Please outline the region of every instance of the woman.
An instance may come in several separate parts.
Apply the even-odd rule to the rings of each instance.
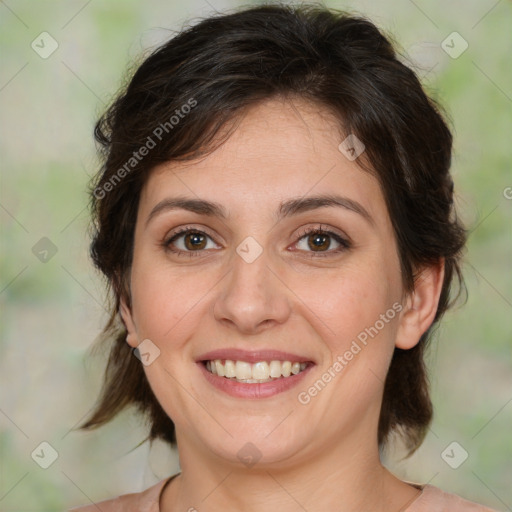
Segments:
[[[129,494],[100,504],[101,510],[200,511],[236,510],[387,511],[491,510],[434,487],[400,480],[382,465],[379,454],[394,434],[401,436],[410,455],[421,445],[433,415],[423,357],[431,332],[451,304],[450,289],[454,280],[463,285],[459,262],[467,234],[455,216],[450,168],[452,136],[436,104],[426,96],[415,74],[398,60],[390,42],[370,21],[316,6],[262,6],[204,20],[168,41],[142,63],[127,86],[96,126],[95,137],[103,148],[104,164],[91,190],[95,229],[91,251],[95,263],[107,278],[115,300],[103,340],[113,342],[101,399],[83,428],[94,428],[107,422],[127,406],[134,405],[150,420],[149,440],[160,438],[178,448],[181,472],[143,492]],[[97,510],[94,504],[77,510]]]

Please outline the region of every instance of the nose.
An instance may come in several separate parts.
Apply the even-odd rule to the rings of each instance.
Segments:
[[[221,290],[215,302],[213,310],[216,320],[233,328],[244,334],[255,334],[276,325],[284,323],[290,315],[291,306],[289,298],[290,294],[289,289],[269,263],[265,250],[256,260],[249,263],[235,253],[231,270],[220,283]]]

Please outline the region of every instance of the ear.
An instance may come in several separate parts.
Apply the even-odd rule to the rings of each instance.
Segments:
[[[425,267],[416,278],[414,289],[407,297],[405,306],[401,313],[400,321],[395,342],[395,346],[405,350],[413,348],[419,341],[421,337],[433,323],[435,317],[444,279],[444,258],[436,265]]]
[[[129,345],[134,348],[138,346],[139,343],[135,325],[130,308],[127,305],[123,295],[120,300],[120,314],[125,325],[127,332],[127,336],[126,340]]]

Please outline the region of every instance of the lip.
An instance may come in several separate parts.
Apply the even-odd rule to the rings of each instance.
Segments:
[[[199,360],[196,364],[208,382],[219,390],[233,397],[247,399],[261,399],[271,397],[286,391],[299,384],[315,365],[314,363],[310,364],[302,371],[298,374],[268,382],[262,383],[244,383],[222,377],[212,373],[207,370],[203,360]],[[205,355],[209,357],[217,352],[213,352]],[[215,359],[222,359],[220,356]],[[264,358],[258,361],[267,360]],[[248,359],[238,359],[242,361]],[[282,359],[273,359],[277,361]]]
[[[221,360],[245,361],[252,364],[262,361],[270,361],[275,360],[279,361],[302,362],[314,363],[314,361],[306,356],[302,356],[295,354],[274,350],[273,349],[253,351],[249,351],[241,349],[219,349],[202,354],[195,361],[200,363],[204,361],[219,359]]]

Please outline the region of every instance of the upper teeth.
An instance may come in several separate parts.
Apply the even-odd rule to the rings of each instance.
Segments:
[[[307,363],[274,360],[269,362],[263,361],[252,364],[245,361],[239,361],[227,360],[223,361],[218,359],[205,362],[207,370],[221,377],[233,378],[240,381],[252,383],[261,382],[266,382],[276,378],[284,377],[288,377],[292,374],[297,374],[306,368]]]

